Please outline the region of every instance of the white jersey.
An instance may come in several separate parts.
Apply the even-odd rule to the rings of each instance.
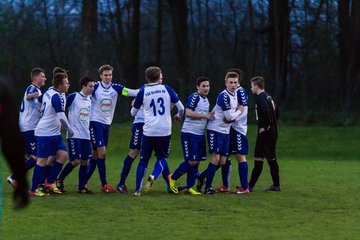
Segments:
[[[247,123],[248,103],[248,95],[246,91],[243,87],[239,86],[237,89],[236,94],[237,92],[238,105],[242,105],[244,107],[244,111],[236,121],[231,124],[231,127],[241,134],[246,135],[247,131]]]
[[[215,106],[213,110],[215,119],[208,122],[207,129],[210,130],[225,134],[229,134],[230,130],[231,124],[225,123],[224,121],[225,117],[224,112],[230,110],[231,114],[237,111],[238,102],[236,93],[231,93],[226,89],[221,92],[217,98],[217,101]]]
[[[60,121],[58,118],[56,113],[63,112],[65,108],[64,104],[64,100],[59,92],[52,88],[46,91],[42,96],[42,101],[41,112],[42,116],[40,120],[35,129],[35,136],[53,136],[60,135],[61,125]]]
[[[68,108],[68,119],[74,133],[74,135],[70,138],[82,139],[86,139],[90,140],[90,132],[89,127],[90,117],[91,103],[91,99],[90,95],[86,95],[81,92],[76,92],[68,95],[67,99],[67,103],[66,107]],[[68,134],[66,138],[69,138]]]
[[[202,114],[208,114],[210,105],[208,99],[195,92],[188,97],[185,108],[191,109],[193,111]],[[197,135],[204,135],[204,130],[206,126],[208,120],[204,119],[197,119],[189,117],[185,114],[185,118],[184,123],[182,128],[182,132],[187,133],[191,133]]]
[[[141,107],[137,113],[134,119],[133,124],[138,123],[144,123],[145,119],[144,121],[144,116],[143,107]]]
[[[111,125],[114,115],[116,105],[118,96],[120,93],[124,96],[136,96],[138,90],[130,90],[119,84],[111,83],[107,85],[102,82],[97,82],[94,87],[94,91],[92,96],[91,107],[90,121],[94,121],[109,125]]]
[[[20,129],[22,132],[34,130],[40,119],[41,115],[40,108],[41,108],[41,104],[38,99],[39,98],[35,98],[28,100],[26,98],[28,94],[36,93],[37,92],[41,97],[41,93],[40,89],[35,86],[31,84],[26,90],[22,101],[21,108],[19,116],[19,125]]]
[[[140,89],[139,93],[135,99],[134,108],[140,109],[143,104],[144,117],[144,121],[143,134],[146,136],[167,136],[171,135],[172,120],[171,119],[171,103],[176,103],[180,100],[172,88],[168,86],[156,83],[152,83],[144,86]]]

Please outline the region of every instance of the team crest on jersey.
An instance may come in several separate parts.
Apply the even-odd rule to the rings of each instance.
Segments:
[[[81,108],[78,113],[78,119],[82,122],[87,121],[89,118],[90,112],[88,108]]]
[[[108,112],[111,110],[112,104],[112,100],[110,99],[105,98],[107,99],[102,99],[100,103],[100,108],[102,112]]]

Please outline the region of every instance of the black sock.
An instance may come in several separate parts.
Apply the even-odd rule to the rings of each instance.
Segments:
[[[253,168],[249,184],[249,187],[254,187],[262,171],[263,167],[263,161],[254,161],[254,168]]]
[[[274,160],[272,160],[268,161],[270,167],[270,171],[273,182],[273,185],[277,187],[281,186],[280,185],[279,178],[279,167],[276,159]]]

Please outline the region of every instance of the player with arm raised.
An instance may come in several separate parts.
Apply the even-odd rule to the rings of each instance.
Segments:
[[[167,163],[166,159],[169,155],[172,123],[171,116],[171,103],[174,103],[178,110],[178,114],[174,117],[177,119],[181,119],[184,109],[183,105],[174,91],[170,86],[159,84],[159,79],[161,75],[161,68],[152,66],[146,69],[145,73],[148,84],[141,88],[140,91],[135,100],[134,106],[131,110],[131,115],[134,117],[143,105],[144,117],[144,122],[142,144],[140,152],[140,161],[137,168],[136,177],[136,183],[135,196],[140,196],[142,189],[142,181],[147,169],[149,159],[151,158],[152,151],[154,151],[157,158],[153,172],[148,178],[145,190],[150,190],[154,182],[162,172]]]
[[[40,110],[41,104],[37,99],[42,95],[40,88],[45,85],[46,78],[45,75],[45,70],[38,68],[33,68],[30,75],[31,79],[31,85],[27,87],[22,101],[21,106],[19,117],[19,127],[25,141],[25,162],[24,162],[26,170],[28,170],[35,166],[37,158],[36,149],[36,141],[34,133],[35,128],[41,116]],[[16,186],[16,179],[13,174],[7,177],[7,182],[15,188]]]
[[[109,185],[106,178],[106,166],[105,162],[110,129],[114,114],[118,96],[119,94],[125,96],[135,97],[140,90],[129,89],[119,84],[112,83],[113,73],[113,67],[109,65],[104,65],[99,68],[99,73],[101,81],[95,83],[94,90],[92,96],[90,120],[90,134],[93,147],[93,153],[87,171],[87,180],[89,180],[97,165],[101,182],[101,191],[108,193],[113,193],[117,191]]]
[[[205,189],[205,194],[210,195],[216,193],[216,190],[212,188],[212,182],[219,164],[220,167],[225,164],[228,156],[230,135],[230,129],[231,125],[226,122],[231,122],[238,118],[243,112],[243,107],[238,105],[236,90],[237,89],[239,76],[236,72],[227,72],[225,78],[226,89],[221,92],[217,98],[216,104],[213,110],[215,114],[215,119],[209,122],[207,126],[207,135],[209,147],[209,152],[211,156],[210,162],[207,168],[203,172],[198,175],[198,191],[200,192],[204,182],[205,177],[206,178]]]
[[[81,78],[80,83],[81,87],[81,91],[68,95],[66,103],[66,107],[68,110],[68,116],[69,122],[72,127],[74,134],[71,138],[68,134],[67,138],[69,153],[69,158],[70,162],[66,165],[59,175],[56,181],[57,186],[62,192],[64,187],[63,181],[70,172],[81,163],[78,176],[79,180],[78,185],[78,192],[86,194],[93,193],[85,186],[87,181],[86,176],[87,163],[91,156],[91,148],[89,124],[90,120],[91,98],[92,92],[93,94],[95,80],[86,76]]]
[[[56,186],[54,182],[62,167],[67,158],[67,154],[66,147],[60,133],[61,127],[68,129],[70,137],[74,134],[66,117],[64,111],[65,110],[64,101],[61,96],[61,93],[65,93],[68,91],[69,87],[68,77],[66,73],[59,73],[54,76],[53,83],[53,88],[47,90],[42,97],[42,105],[41,110],[42,116],[35,129],[35,134],[37,141],[37,154],[38,158],[34,170],[32,181],[32,186],[29,194],[33,196],[42,196],[46,195],[38,186],[44,182],[45,174],[45,165],[49,157],[56,156],[56,160],[47,178],[47,182],[43,185],[54,193],[62,194],[61,192]]]
[[[208,120],[214,119],[214,113],[210,112],[209,111],[210,104],[206,96],[208,95],[210,88],[210,83],[208,77],[199,77],[197,80],[197,92],[191,94],[187,99],[185,113],[185,119],[181,133],[181,138],[184,160],[169,178],[170,186],[171,190],[175,193],[178,193],[176,182],[183,174],[187,173],[187,178],[186,191],[192,195],[200,195],[201,193],[193,189],[198,171],[199,162],[206,160],[206,146],[205,133],[204,131]]]

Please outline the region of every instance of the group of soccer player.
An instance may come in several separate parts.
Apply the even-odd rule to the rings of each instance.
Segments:
[[[210,90],[210,80],[206,77],[198,77],[196,84],[197,91],[188,97],[184,107],[175,91],[169,86],[162,83],[163,79],[161,68],[153,66],[145,69],[146,83],[138,89],[130,89],[112,82],[113,67],[109,65],[104,65],[99,68],[100,82],[86,76],[80,79],[81,90],[67,95],[69,84],[67,70],[57,67],[53,71],[52,86],[42,94],[40,88],[45,85],[46,78],[44,69],[36,68],[31,71],[31,85],[26,89],[20,110],[19,125],[26,144],[25,166],[28,170],[34,167],[30,196],[46,196],[50,193],[63,194],[64,190],[64,179],[80,164],[78,176],[78,192],[82,194],[94,193],[88,188],[88,182],[97,166],[101,182],[101,191],[108,193],[120,192],[129,193],[125,182],[135,158],[140,154],[140,160],[136,169],[135,197],[148,192],[160,175],[164,178],[168,192],[176,193],[183,190],[192,195],[200,195],[203,191],[207,196],[221,192],[230,192],[230,181],[231,167],[230,154],[234,154],[238,162],[240,185],[236,187],[235,194],[247,194],[252,191],[261,172],[264,158],[268,160],[273,183],[266,191],[280,191],[279,170],[275,153],[277,134],[277,122],[276,108],[271,96],[264,91],[264,79],[258,76],[251,80],[251,92],[256,95],[256,110],[258,118],[258,132],[254,157],[255,162],[250,181],[248,183],[248,165],[246,159],[248,152],[247,130],[248,96],[246,91],[240,84],[242,74],[240,69],[234,68],[227,70],[225,77],[225,89],[218,95],[215,106],[210,112],[210,104],[207,98]],[[119,94],[134,98],[131,114],[135,119],[132,126],[132,136],[130,142],[130,150],[124,161],[119,182],[115,189],[108,184],[106,177],[106,156],[110,130]],[[181,138],[184,160],[172,174],[167,161],[170,151],[172,121],[171,110],[175,106],[178,112],[174,117],[175,123],[180,123],[184,114],[185,118],[181,132]],[[156,158],[152,173],[148,177],[144,189],[142,183],[153,151]],[[206,160],[206,149],[205,130],[211,158],[206,169],[199,173],[199,162]],[[221,167],[222,183],[216,190],[212,185],[215,173]],[[177,180],[187,172],[186,186],[178,186]],[[66,129],[68,152],[61,136],[61,128]],[[16,189],[16,176],[11,175],[6,179]],[[68,157],[70,161],[63,167]],[[67,109],[68,116],[64,115]],[[196,190],[194,187],[197,179]]]

